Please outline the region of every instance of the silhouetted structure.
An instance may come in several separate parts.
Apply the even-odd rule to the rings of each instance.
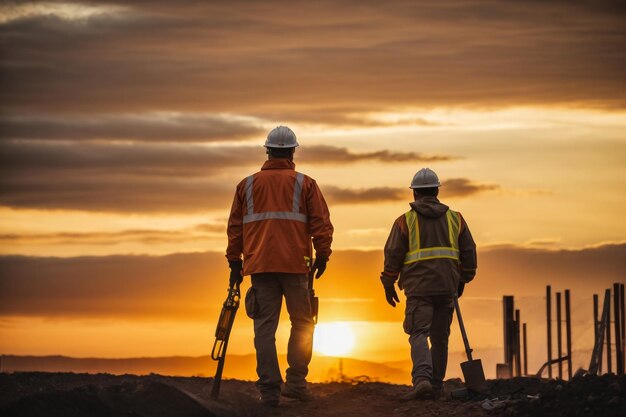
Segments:
[[[546,288],[546,304],[547,326],[547,353],[548,373],[548,377],[552,379],[552,343],[551,310],[551,287],[549,284]]]
[[[570,297],[570,293],[569,289],[565,289],[565,296],[566,334],[566,342],[568,370],[568,380],[571,380],[572,376],[572,357],[571,334],[571,312]]]
[[[622,342],[622,332],[620,323],[621,315],[620,290],[620,283],[614,283],[613,288],[614,298],[614,315],[615,337],[616,365],[616,373],[619,375],[623,375],[624,371],[622,351],[623,347]]]

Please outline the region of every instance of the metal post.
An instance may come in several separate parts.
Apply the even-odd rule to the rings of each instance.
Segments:
[[[610,289],[607,289],[606,292],[608,295],[609,300],[607,313],[606,326],[606,350],[607,356],[606,354],[607,364],[607,373],[610,374],[612,373],[612,350],[611,345],[612,341],[611,334],[611,316]]]
[[[609,316],[608,310],[610,305],[610,291],[608,288],[605,292],[602,314],[599,321],[597,337],[594,343],[594,347],[589,367],[589,374],[598,375],[600,365],[602,361],[602,349],[605,337],[604,332],[609,327],[607,324]]]
[[[339,359],[339,381],[342,382],[346,379],[343,372],[343,359],[341,356]]]
[[[598,325],[598,296],[597,294],[593,294],[593,307],[594,327],[594,341],[597,337]]]
[[[572,380],[572,358],[571,335],[571,314],[570,297],[570,293],[569,289],[565,289],[565,301],[566,339],[566,345],[568,360],[567,359],[568,369],[568,380]]]
[[[520,334],[520,310],[516,308],[515,313],[515,320],[514,324],[515,330],[515,364],[516,376],[521,376],[521,352],[520,343],[521,339]]]
[[[549,378],[552,378],[552,367],[551,363],[552,359],[552,342],[551,319],[551,287],[549,284],[546,288],[546,301],[547,323],[547,349],[548,375]]]
[[[619,283],[614,283],[613,287],[614,297],[614,315],[615,337],[616,366],[616,375],[622,375],[624,370],[623,368],[622,355],[621,333],[620,316],[621,313],[620,308],[620,287]]]
[[[504,335],[504,357],[505,363],[508,367],[510,376],[513,376],[513,364],[515,344],[514,343],[514,328],[513,324],[514,306],[514,296],[503,296],[503,313]]]
[[[626,316],[624,316],[624,284],[619,284],[619,289],[620,307],[622,323],[622,363],[626,369],[626,356],[624,353],[626,350]]]
[[[562,358],[562,334],[561,303],[561,292],[556,292],[556,301],[557,333],[557,358]],[[563,370],[562,361],[558,361],[558,378],[562,380],[562,372]]]
[[[528,374],[527,352],[527,324],[523,322],[523,354],[524,372],[524,376],[527,376]]]
[[[594,344],[598,338],[598,334],[600,322],[598,307],[599,309],[599,298],[598,294],[593,294],[594,322]],[[602,357],[604,345],[603,343],[598,353],[598,364],[597,362],[598,369],[598,373],[602,375]],[[602,341],[605,339],[603,337]]]

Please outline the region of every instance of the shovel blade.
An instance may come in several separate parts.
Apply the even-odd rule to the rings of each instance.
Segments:
[[[471,390],[478,392],[487,392],[487,385],[484,374],[482,363],[480,359],[476,359],[461,363],[461,368],[464,376],[465,382],[466,387]]]

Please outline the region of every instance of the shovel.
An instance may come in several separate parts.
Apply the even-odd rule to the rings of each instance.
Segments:
[[[479,393],[488,391],[481,360],[479,359],[474,360],[472,357],[472,350],[470,347],[463,321],[459,305],[457,296],[454,296],[454,302],[455,308],[468,360],[461,363],[461,368],[464,376],[466,388]]]

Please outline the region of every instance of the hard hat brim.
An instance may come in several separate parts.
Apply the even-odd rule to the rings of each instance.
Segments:
[[[440,183],[435,183],[437,184],[416,185],[412,185],[408,188],[410,189],[414,189],[427,188],[441,187],[441,185]]]
[[[299,144],[297,143],[295,144],[287,145],[269,144],[265,144],[264,147],[269,148],[294,148],[299,146]]]

